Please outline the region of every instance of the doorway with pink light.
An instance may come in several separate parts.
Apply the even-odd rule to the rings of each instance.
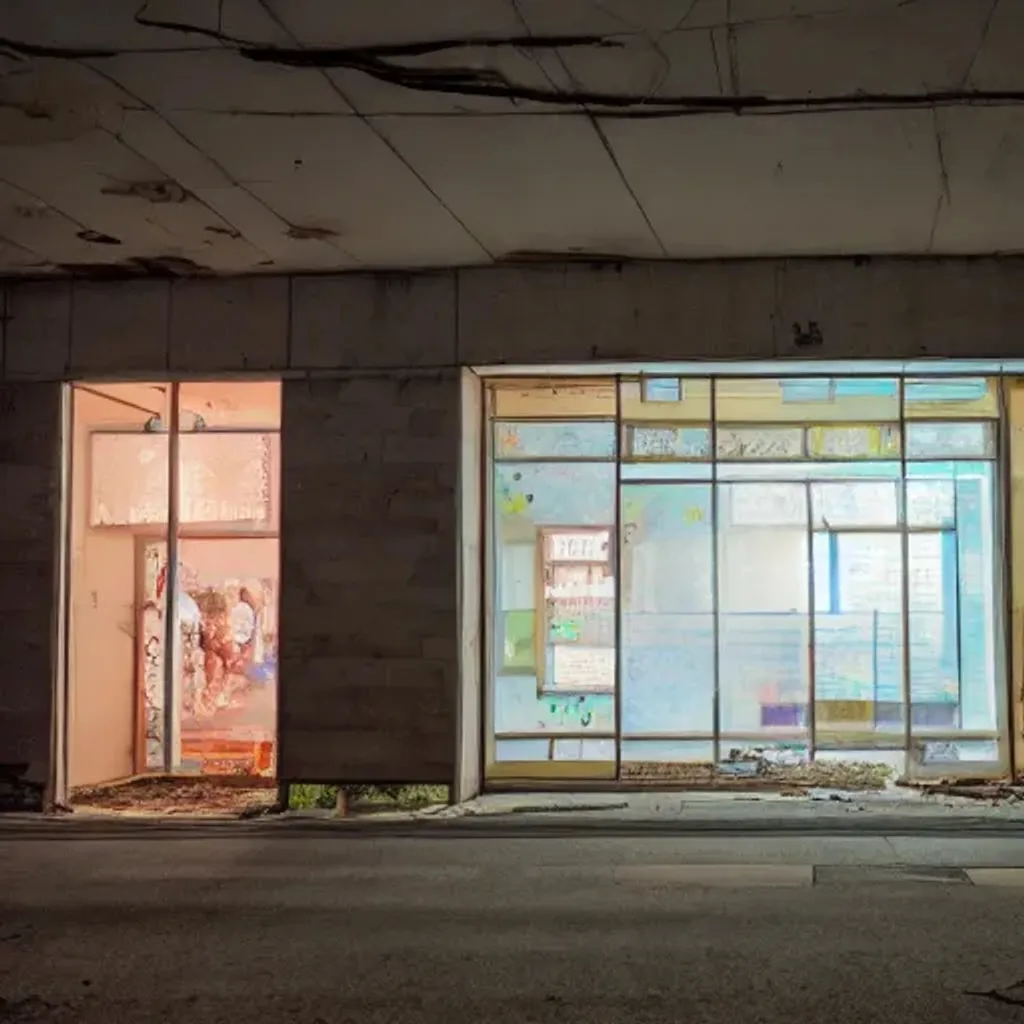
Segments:
[[[144,776],[272,780],[276,772],[280,485],[280,383],[276,381],[197,381],[177,383],[81,383],[70,386],[70,500],[67,506],[67,552],[64,719],[66,788],[71,791]]]

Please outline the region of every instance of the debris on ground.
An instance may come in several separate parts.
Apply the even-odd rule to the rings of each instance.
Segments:
[[[632,762],[622,764],[622,778],[629,782],[669,785],[692,789],[727,790],[742,789],[780,791],[786,795],[803,796],[809,790],[815,788],[857,791],[884,790],[892,773],[891,766],[869,762],[822,761],[789,763],[769,758],[738,757],[723,761],[717,766],[707,763],[671,764],[656,762]]]
[[[41,811],[43,806],[43,785],[26,780],[25,776],[29,766],[23,763],[18,764],[0,764],[0,811],[21,812],[30,812]]]
[[[913,786],[925,796],[937,796],[958,797],[991,802],[1005,801],[1012,803],[1024,800],[1024,786],[985,780],[979,781],[942,782]]]
[[[74,810],[82,812],[146,815],[210,816],[247,818],[273,813],[279,804],[277,784],[256,779],[166,778],[137,778],[115,784],[75,789],[70,796]]]

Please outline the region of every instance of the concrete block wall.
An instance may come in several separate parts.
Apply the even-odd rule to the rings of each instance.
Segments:
[[[6,286],[1,372],[6,379],[64,379],[70,377],[197,377],[228,373],[315,374],[325,372],[620,360],[924,358],[1015,358],[1023,351],[1019,328],[1024,321],[1024,257],[981,259],[764,260],[724,262],[627,264],[619,266],[546,265],[422,273],[163,281],[25,283]]]
[[[11,799],[39,801],[51,774],[54,659],[57,651],[54,600],[57,572],[59,489],[59,450],[54,441],[61,419],[61,392],[58,383],[0,384],[0,652],[0,807]]]
[[[459,375],[452,371],[422,373],[404,372],[346,380],[287,381],[284,385],[282,419],[283,462],[280,693],[280,775],[285,779],[316,781],[452,783],[455,771],[458,680],[457,480],[459,471]]]
[[[9,395],[36,395],[31,408],[0,426],[0,546],[0,609],[25,607],[14,637],[22,668],[6,670],[0,692],[0,763],[24,755],[40,766],[53,651],[49,639],[54,558],[53,501],[60,425],[58,381],[77,378],[158,379],[242,375],[285,377],[282,635],[282,770],[287,777],[337,781],[453,781],[471,789],[476,773],[466,768],[480,707],[461,699],[459,663],[479,649],[468,618],[457,613],[472,582],[458,558],[459,516],[467,512],[457,483],[475,460],[461,448],[459,367],[507,363],[568,364],[599,360],[928,358],[1024,358],[1024,259],[743,261],[726,263],[525,266],[422,273],[168,281],[12,283],[1,287],[0,377]],[[14,494],[47,511],[30,520]]]

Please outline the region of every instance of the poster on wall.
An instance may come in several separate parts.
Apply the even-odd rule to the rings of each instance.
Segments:
[[[541,663],[544,669],[540,684],[543,692],[608,692],[614,690],[616,670],[615,643],[615,583],[611,528],[565,528],[541,530],[539,541],[541,548],[544,621],[542,638],[544,653]]]
[[[274,467],[279,464],[280,437],[275,433],[210,432],[181,434],[179,475],[180,493],[179,521],[183,524],[250,524],[264,526],[271,522],[274,514],[272,497]],[[168,435],[140,432],[122,433],[101,431],[90,434],[90,477],[89,526],[112,527],[165,524],[168,516]]]

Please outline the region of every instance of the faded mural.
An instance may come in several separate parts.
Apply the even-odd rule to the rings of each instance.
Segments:
[[[180,726],[180,770],[216,774],[273,774],[275,763],[277,662],[277,576],[224,575],[216,565],[241,544],[251,556],[256,546],[264,547],[260,561],[271,563],[276,557],[276,539],[186,540],[180,544],[182,558],[179,567],[179,649],[175,652],[176,688]],[[146,588],[142,636],[144,716],[147,768],[158,769],[164,765],[164,701],[163,656],[167,569],[165,544],[157,542],[146,544],[144,554]]]

